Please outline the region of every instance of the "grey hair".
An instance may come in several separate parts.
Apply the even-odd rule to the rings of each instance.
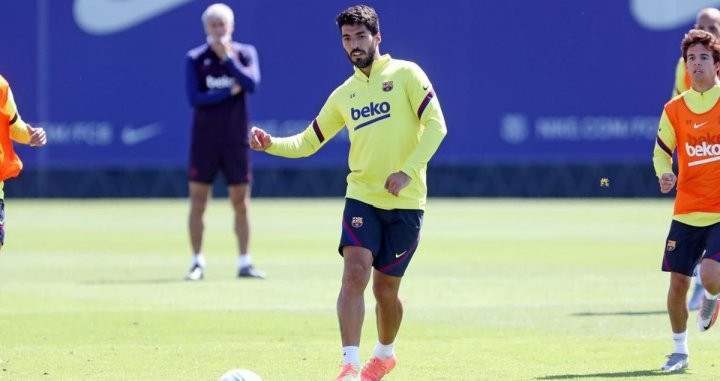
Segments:
[[[201,19],[204,25],[208,25],[207,24],[211,18],[218,18],[223,20],[229,24],[234,24],[234,14],[231,8],[225,4],[221,3],[216,3],[209,6],[202,14]]]

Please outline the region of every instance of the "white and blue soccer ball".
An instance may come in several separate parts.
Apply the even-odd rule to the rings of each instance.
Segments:
[[[222,375],[218,381],[262,381],[260,376],[254,372],[246,369],[235,369],[229,371]]]

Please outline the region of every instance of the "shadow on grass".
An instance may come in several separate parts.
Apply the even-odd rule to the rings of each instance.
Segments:
[[[86,285],[118,285],[129,284],[127,285],[136,284],[153,284],[176,283],[183,283],[188,281],[181,278],[159,278],[157,279],[109,279],[91,280],[80,282],[81,284]]]
[[[667,310],[659,310],[655,311],[629,311],[607,312],[586,312],[574,313],[570,316],[591,316],[589,317],[596,316],[635,316],[658,315],[662,315],[667,314]]]
[[[642,370],[638,371],[632,371],[608,373],[578,374],[552,375],[534,378],[537,380],[558,380],[571,379],[594,378],[615,378],[638,377],[659,377],[670,376],[680,374],[685,374],[684,370],[673,372],[665,372],[658,370]]]

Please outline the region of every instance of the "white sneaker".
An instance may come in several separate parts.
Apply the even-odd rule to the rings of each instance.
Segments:
[[[204,269],[201,265],[195,264],[190,270],[188,274],[186,275],[184,279],[188,281],[198,281],[203,279],[204,277]]]
[[[251,278],[264,279],[267,277],[266,276],[265,272],[255,269],[252,265],[248,265],[243,267],[238,270],[238,277],[243,278]]]
[[[681,370],[686,368],[689,364],[689,356],[686,354],[677,353],[673,353],[667,356],[668,360],[666,362],[661,368],[662,371],[672,372]]]

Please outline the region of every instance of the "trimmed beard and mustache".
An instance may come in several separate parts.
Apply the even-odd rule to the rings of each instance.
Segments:
[[[348,57],[352,64],[358,68],[361,69],[365,68],[372,64],[373,61],[376,54],[376,50],[374,45],[372,45],[367,52],[361,49],[355,49],[348,54]],[[366,57],[361,59],[357,61],[353,60],[352,54],[356,52],[360,52],[365,53]]]

